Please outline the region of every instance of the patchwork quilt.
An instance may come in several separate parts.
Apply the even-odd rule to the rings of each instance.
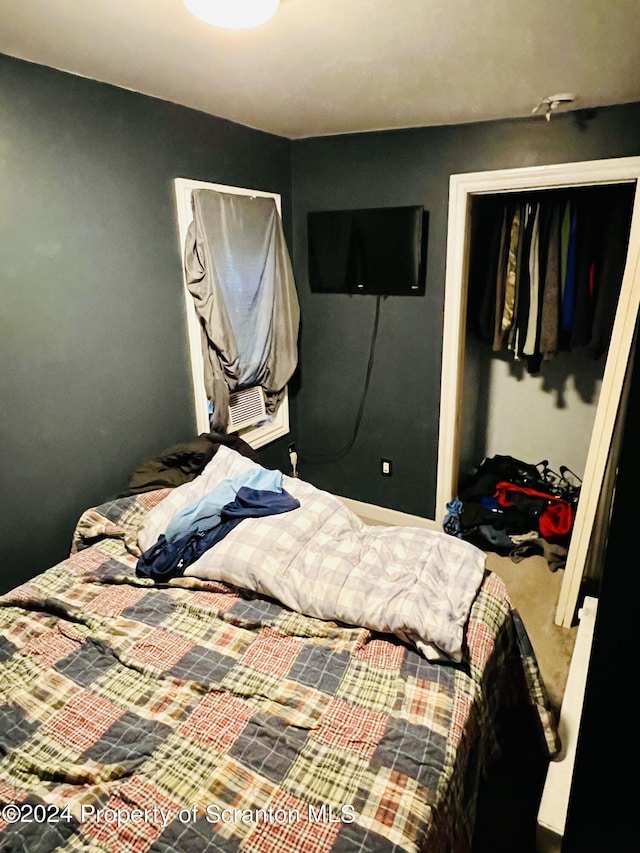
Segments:
[[[539,723],[541,747],[551,756],[559,749],[557,731],[533,652],[499,577],[487,572],[473,601],[464,636],[464,654],[461,663],[433,663],[397,637],[365,628],[301,615],[271,598],[212,580],[183,576],[160,586],[135,574],[137,534],[148,512],[170,492],[156,491],[120,499],[86,511],[77,525],[71,557],[0,598],[0,851],[113,853],[202,853],[206,851],[261,853],[318,853],[408,851],[451,853],[470,850],[477,788],[484,766],[497,749],[496,719],[511,709],[530,708]]]

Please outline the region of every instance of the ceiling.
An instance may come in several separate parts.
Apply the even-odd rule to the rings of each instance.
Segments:
[[[528,116],[543,97],[564,91],[576,94],[571,110],[640,101],[640,8],[637,0],[283,0],[275,18],[256,30],[235,32],[217,30],[195,19],[178,0],[0,0],[0,52],[170,101],[268,132],[293,138]]]

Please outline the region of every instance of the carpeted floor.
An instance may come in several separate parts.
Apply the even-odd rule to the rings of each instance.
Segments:
[[[515,728],[501,759],[494,764],[487,779],[480,788],[473,848],[473,853],[537,853],[536,837],[537,815],[547,770],[547,761],[541,758],[538,739],[531,737],[531,727]],[[554,624],[555,612],[563,576],[562,570],[552,573],[543,557],[529,557],[519,563],[492,553],[487,553],[487,567],[503,578],[512,601],[522,618],[535,651],[541,673],[551,701],[559,718],[577,628],[566,629]]]
[[[502,557],[494,553],[487,553],[487,567],[503,578],[514,606],[518,609],[526,628],[538,660],[539,667],[551,701],[559,713],[578,627],[565,628],[555,624],[555,613],[563,577],[563,570],[552,572],[543,557],[533,556],[515,564],[509,557]]]

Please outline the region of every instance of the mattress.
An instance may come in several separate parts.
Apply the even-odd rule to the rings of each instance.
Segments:
[[[137,536],[149,514],[173,493],[161,490],[118,499],[87,510],[78,521],[70,557],[0,598],[0,850],[47,851],[117,851],[121,853],[240,851],[289,853],[331,851],[423,851],[449,853],[471,849],[477,793],[484,773],[500,749],[500,720],[525,710],[537,731],[541,753],[551,758],[559,749],[558,732],[532,648],[500,578],[484,571],[464,626],[462,660],[433,661],[397,635],[298,612],[270,596],[210,578],[176,577],[161,585],[137,574]],[[252,520],[245,520],[232,535],[240,537]]]

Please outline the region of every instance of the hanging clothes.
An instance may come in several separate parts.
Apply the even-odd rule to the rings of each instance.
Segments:
[[[513,209],[513,214],[511,224],[505,280],[504,301],[501,319],[501,335],[500,340],[503,347],[513,323],[515,300],[517,265],[517,255],[520,236],[521,212],[520,207],[517,203]]]
[[[493,350],[498,351],[502,348],[503,332],[503,318],[506,299],[510,243],[514,211],[511,205],[505,205],[502,220],[496,278],[493,326]]]
[[[563,341],[569,342],[573,323],[575,304],[576,274],[577,246],[577,215],[575,202],[569,201],[569,229],[567,239],[565,276],[563,288],[562,313],[562,325]]]
[[[576,262],[575,285],[575,301],[570,343],[571,348],[586,346],[591,340],[592,311],[595,301],[595,270],[600,263],[602,247],[601,242],[602,231],[600,225],[601,213],[599,209],[599,200],[586,190],[582,190],[578,193],[576,207]]]
[[[543,361],[553,359],[559,351],[581,348],[597,359],[605,352],[611,332],[624,269],[635,189],[635,183],[620,184],[489,196],[474,200],[474,216],[469,273],[469,322],[479,338],[491,344],[493,351],[510,350],[515,358],[525,360],[529,373],[538,373]]]
[[[597,277],[595,304],[593,311],[591,338],[589,344],[589,351],[593,358],[599,358],[606,352],[612,332],[616,312],[618,291],[611,284],[622,281],[625,266],[630,226],[630,211],[633,204],[633,194],[628,190],[628,205],[615,204],[616,187],[607,187],[603,193],[606,215],[601,218],[602,238],[603,248]]]
[[[561,227],[564,204],[562,200],[555,198],[549,209],[541,245],[541,255],[545,258],[545,263],[542,290],[540,324],[538,349],[543,360],[550,360],[558,351],[559,309],[561,302]]]
[[[523,354],[523,349],[528,321],[530,297],[530,266],[529,262],[534,225],[534,210],[531,202],[525,201],[522,204],[521,215],[522,227],[517,251],[515,304],[514,311],[514,322],[510,338],[509,347],[520,359]]]
[[[531,242],[528,259],[529,267],[529,300],[525,335],[521,352],[526,356],[532,356],[536,351],[540,287],[540,257],[539,253],[540,235],[540,226],[541,206],[537,202],[532,211],[533,219],[531,233]]]
[[[238,388],[260,385],[265,391],[267,412],[274,413],[297,364],[297,343],[299,324],[299,305],[289,255],[275,201],[269,197],[251,197],[205,189],[192,191],[193,220],[188,228],[184,260],[187,286],[194,300],[195,309],[201,324],[206,393],[214,408],[212,428],[224,432],[227,428],[229,393]]]

